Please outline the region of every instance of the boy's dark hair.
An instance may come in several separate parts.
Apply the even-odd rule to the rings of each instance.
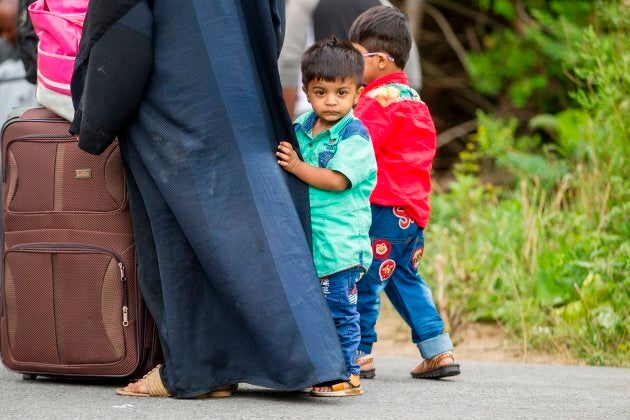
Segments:
[[[412,40],[408,16],[403,12],[395,7],[383,6],[375,6],[367,10],[357,17],[350,28],[348,36],[351,42],[359,44],[370,52],[386,52],[394,59],[397,66],[402,69],[405,65],[408,59]]]
[[[302,82],[305,86],[310,82],[314,80],[323,80],[332,82],[341,79],[352,78],[355,83],[360,86],[362,81],[364,66],[364,61],[360,52],[348,41],[340,40],[333,36],[317,42],[311,46],[304,52],[301,62]]]

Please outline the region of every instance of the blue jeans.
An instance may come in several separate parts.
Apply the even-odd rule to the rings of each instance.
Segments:
[[[355,361],[356,354],[360,340],[360,335],[359,314],[357,310],[357,289],[356,285],[364,271],[361,267],[344,270],[322,278],[320,278],[320,285],[336,327],[346,364],[347,374],[348,376],[352,374],[357,375],[361,372]]]
[[[444,332],[444,324],[433,301],[431,290],[417,271],[424,249],[424,241],[423,228],[419,227],[404,211],[401,207],[385,207],[372,205],[372,225],[370,231],[374,259],[366,275],[358,284],[358,310],[360,314],[361,338],[359,350],[366,353],[371,353],[373,344],[378,339],[374,328],[380,309],[380,293],[384,290],[394,307],[411,329],[413,342],[417,345],[423,358],[428,359],[453,349],[449,335]]]

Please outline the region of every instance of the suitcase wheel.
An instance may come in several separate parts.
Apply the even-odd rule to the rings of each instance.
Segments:
[[[38,375],[34,374],[23,374],[22,377],[23,380],[34,380],[36,379]]]

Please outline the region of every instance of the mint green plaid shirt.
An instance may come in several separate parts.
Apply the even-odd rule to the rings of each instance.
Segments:
[[[295,119],[294,128],[304,161],[313,166],[326,168],[342,173],[352,184],[344,191],[330,191],[309,187],[314,258],[317,275],[323,277],[352,267],[361,266],[367,271],[372,260],[372,252],[369,231],[371,223],[370,195],[376,184],[376,160],[367,130],[351,111],[332,127],[312,138],[312,130],[318,116],[313,112],[306,113]]]

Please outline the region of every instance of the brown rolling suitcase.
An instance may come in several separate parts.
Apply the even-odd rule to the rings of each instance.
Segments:
[[[0,349],[3,363],[10,369],[24,374],[25,379],[43,375],[95,378],[138,376],[158,362],[161,354],[154,324],[143,303],[137,285],[134,240],[126,190],[122,158],[117,141],[99,156],[90,155],[77,148],[78,138],[68,133],[69,123],[44,108],[29,108],[8,119],[2,130],[2,230],[3,258],[1,284]]]

